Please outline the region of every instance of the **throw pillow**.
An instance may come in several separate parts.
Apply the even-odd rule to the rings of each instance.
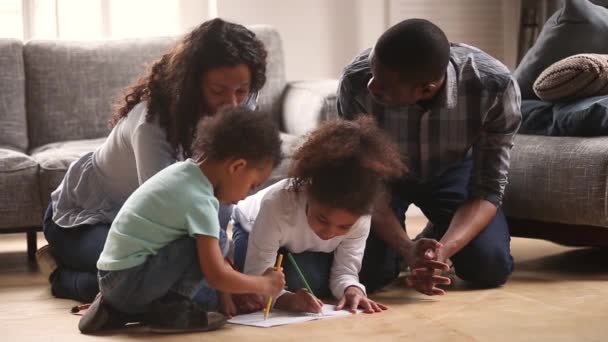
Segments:
[[[580,54],[563,59],[553,64],[543,71],[534,83],[533,88],[535,93],[541,100],[548,101],[562,101],[608,94],[608,55],[586,54]]]
[[[533,47],[526,53],[514,74],[520,86],[522,99],[537,99],[533,91],[533,84],[543,70],[552,64],[567,57],[583,53],[608,54],[608,44],[606,43],[608,35],[608,9],[594,4],[587,0],[565,0],[565,5],[548,19]]]
[[[608,96],[598,96],[575,101],[567,102],[554,103],[536,100],[522,100],[522,125],[518,133],[552,136],[582,136],[586,137],[597,136],[604,136],[608,135]]]

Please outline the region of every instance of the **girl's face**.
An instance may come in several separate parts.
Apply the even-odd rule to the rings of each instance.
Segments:
[[[201,89],[210,114],[214,114],[220,109],[227,106],[230,107],[241,105],[247,100],[250,94],[251,74],[249,67],[244,64],[239,64],[235,66],[219,67],[208,71],[203,75]]]
[[[307,220],[309,225],[316,235],[323,240],[329,240],[333,238],[347,234],[352,226],[356,223],[360,216],[351,213],[343,209],[327,207],[316,201],[309,196],[306,211]]]

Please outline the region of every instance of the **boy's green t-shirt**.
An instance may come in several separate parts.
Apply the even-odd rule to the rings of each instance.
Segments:
[[[126,201],[113,222],[97,265],[99,270],[116,271],[131,268],[144,263],[148,256],[156,254],[159,250],[173,241],[184,236],[205,235],[218,238],[220,228],[218,216],[219,202],[214,195],[212,184],[193,160],[189,159],[182,162],[178,162],[162,170],[142,184]]]

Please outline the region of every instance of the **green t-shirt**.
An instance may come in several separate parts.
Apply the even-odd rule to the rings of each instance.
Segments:
[[[118,213],[111,227],[103,250],[97,264],[98,270],[115,271],[131,268],[144,263],[148,256],[156,254],[159,250],[173,241],[184,236],[205,235],[219,238],[220,227],[218,218],[219,202],[214,196],[212,184],[193,160],[178,162],[162,170],[142,184],[127,200]]]

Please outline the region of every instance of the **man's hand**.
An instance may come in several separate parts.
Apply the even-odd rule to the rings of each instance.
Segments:
[[[285,293],[278,298],[277,299],[275,305],[276,308],[294,312],[299,312],[318,313],[322,312],[323,302],[317,298],[312,294],[305,289],[300,289],[294,293],[289,292]]]
[[[413,242],[404,256],[406,262],[409,267],[411,272],[407,279],[407,284],[420,292],[429,296],[436,295],[442,295],[446,292],[442,289],[437,287],[437,285],[447,285],[452,282],[449,278],[438,275],[439,272],[448,270],[449,266],[441,259],[441,244],[435,240],[423,238]]]
[[[337,306],[336,305],[336,310],[342,310],[346,306],[351,313],[356,313],[357,308],[361,307],[365,313],[370,313],[381,312],[388,309],[388,307],[382,304],[376,302],[368,298],[363,291],[359,288],[355,286],[351,286],[346,289],[344,295],[340,300]]]

